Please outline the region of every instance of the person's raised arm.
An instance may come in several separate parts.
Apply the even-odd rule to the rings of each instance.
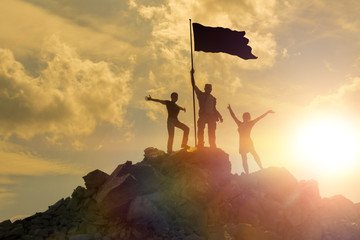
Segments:
[[[192,85],[195,90],[195,91],[197,95],[200,91],[201,92],[199,88],[197,87],[195,83],[194,74],[195,70],[193,69],[191,69],[191,81]]]
[[[151,101],[158,102],[162,104],[166,104],[166,101],[164,100],[156,99],[152,98],[149,94],[149,96],[146,96],[145,99],[147,101]]]
[[[230,113],[230,114],[234,120],[238,125],[242,123],[236,116],[232,110],[231,106],[230,105],[229,103],[228,107],[227,107]]]
[[[266,112],[252,121],[256,122],[255,123],[266,116],[267,114],[272,113],[276,113],[274,111],[270,110]]]

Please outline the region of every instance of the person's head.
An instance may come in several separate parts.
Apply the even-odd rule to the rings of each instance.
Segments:
[[[178,100],[178,94],[176,92],[172,92],[174,93],[171,93],[171,99],[174,103],[175,102]]]
[[[205,84],[204,90],[206,91],[204,92],[210,94],[212,90],[212,85],[210,84]]]
[[[243,116],[243,121],[246,122],[250,121],[251,120],[251,116],[249,112],[244,112],[242,118]]]

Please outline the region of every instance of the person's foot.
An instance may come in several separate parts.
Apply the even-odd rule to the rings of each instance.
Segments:
[[[181,147],[183,149],[189,149],[191,147],[186,144],[182,144]]]

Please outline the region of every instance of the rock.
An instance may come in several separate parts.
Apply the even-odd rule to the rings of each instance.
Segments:
[[[79,211],[80,207],[81,209],[81,204],[79,199],[77,198],[71,198],[71,199],[67,205],[66,204],[66,209],[70,211]]]
[[[86,197],[87,197],[86,194],[87,191],[86,190],[84,187],[78,186],[73,192],[71,196],[73,199],[80,200]],[[91,183],[89,187],[92,188],[94,187],[91,187],[97,184]],[[82,178],[84,178],[90,174],[90,173],[84,177]],[[89,183],[88,184],[89,186]]]
[[[298,181],[291,175],[291,173],[284,168],[279,168],[272,167],[266,168],[264,170],[253,173],[249,179],[250,181],[250,185],[257,188],[261,192],[269,197],[278,201],[283,202],[287,201],[293,194],[298,185]]]
[[[261,229],[255,227],[250,224],[240,223],[241,224],[227,226],[228,232],[233,239],[252,240],[280,240],[281,238],[275,234],[268,231],[265,231]]]
[[[36,228],[32,228],[29,233],[30,235],[35,236],[40,238],[44,238],[49,236],[49,232],[50,232],[49,230],[43,227],[40,227]]]
[[[184,240],[203,240],[203,238],[198,236],[198,235],[194,233],[184,238]]]
[[[9,237],[19,237],[24,234],[24,229],[22,224],[16,224],[8,233],[6,236]]]
[[[123,164],[118,165],[118,167],[114,170],[110,176],[109,182],[110,181],[112,181],[112,179],[121,177],[122,176],[129,173],[129,172],[132,167],[133,166],[131,161],[127,161]]]
[[[49,206],[49,210],[52,212],[56,211],[57,209],[64,205],[65,199],[63,198],[61,199],[54,204],[55,205]]]
[[[10,220],[6,220],[0,223],[0,239],[5,235],[4,233],[9,231],[12,226],[12,222]]]
[[[101,211],[106,215],[110,217],[117,217],[126,216],[127,208],[131,201],[136,197],[138,190],[137,181],[131,174],[127,174],[120,177],[112,177],[110,181],[106,182],[99,191],[95,199],[98,205],[102,206]]]
[[[330,198],[325,198],[323,201],[323,206],[322,206],[325,212],[323,213],[330,217],[334,219],[353,219],[351,220],[358,219],[360,216],[360,212],[357,208],[354,212],[354,205],[351,201],[344,197],[340,195],[337,195]]]
[[[127,221],[132,224],[136,223],[140,223],[147,228],[151,227],[150,228],[154,229],[154,233],[165,233],[169,231],[170,216],[162,209],[158,206],[151,200],[152,196],[150,195],[137,196],[132,202],[131,202],[127,216]]]
[[[44,239],[42,237],[38,237],[38,238],[31,235],[25,235],[21,237],[21,240],[29,240],[40,239]]]
[[[35,218],[31,220],[31,224],[34,225],[41,226],[39,227],[44,226],[42,227],[47,226],[49,225],[49,221],[46,219],[42,217],[37,217],[39,218]]]
[[[231,164],[229,160],[229,155],[220,149],[216,148],[215,149],[209,148],[202,148],[204,149],[193,152],[184,152],[183,160],[187,158],[187,162],[199,167],[205,169],[209,170],[215,177],[219,177],[222,175],[228,178],[231,174]]]
[[[96,190],[104,184],[109,177],[109,175],[97,169],[89,173],[85,176],[83,178],[85,182],[85,185],[88,190],[96,189]]]
[[[137,196],[136,198],[132,200],[129,209],[127,216],[127,221],[141,221],[149,219],[150,221],[153,217],[153,216],[157,214],[159,210],[158,209],[152,201],[146,196]]]
[[[0,223],[0,228],[9,228],[7,227],[11,226],[12,222],[9,220],[4,220],[4,221]]]
[[[157,149],[158,148],[149,147],[144,150],[144,155],[145,159],[158,158],[165,155],[165,152]]]
[[[69,237],[69,240],[95,240],[95,239],[92,235],[86,234],[78,234],[80,235],[76,235]]]
[[[141,239],[156,240],[160,239],[183,240],[281,240],[339,240],[347,240],[360,239],[360,204],[355,204],[342,196],[321,199],[317,181],[298,181],[284,168],[270,167],[248,175],[231,175],[231,166],[228,155],[220,149],[182,150],[169,154],[155,148],[147,148],[144,152],[144,161],[134,164],[130,161],[120,165],[109,175],[99,170],[92,171],[84,177],[86,188],[79,186],[75,189],[71,196],[60,200],[43,213],[39,213],[13,223],[8,220],[0,223],[0,240],[22,239],[73,240],[132,240]]]

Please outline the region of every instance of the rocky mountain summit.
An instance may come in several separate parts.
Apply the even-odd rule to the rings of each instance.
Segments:
[[[298,181],[286,169],[272,167],[247,175],[231,175],[231,166],[228,155],[220,149],[207,149],[188,151],[183,150],[169,155],[155,148],[146,148],[143,161],[135,164],[129,161],[120,165],[109,175],[99,170],[88,173],[84,178],[86,188],[80,186],[76,188],[70,197],[61,200],[49,207],[47,211],[13,222],[9,220],[0,223],[0,240],[35,239],[58,240],[62,239],[77,240],[135,240],[139,239],[156,240],[316,240],[350,240],[360,239],[360,207],[343,197],[320,198],[317,181]]]

